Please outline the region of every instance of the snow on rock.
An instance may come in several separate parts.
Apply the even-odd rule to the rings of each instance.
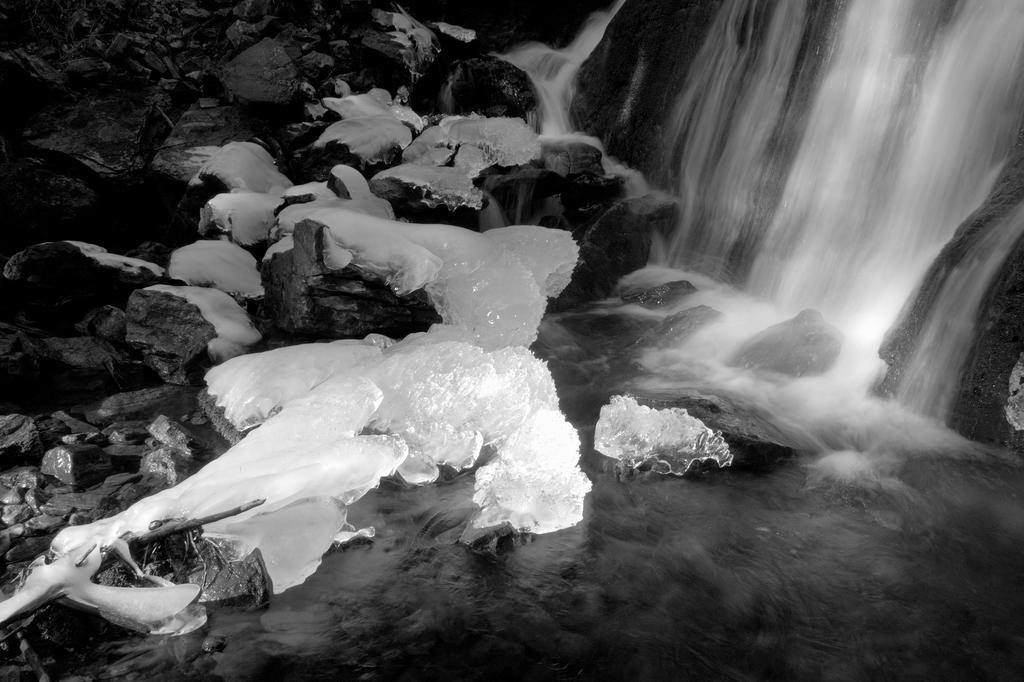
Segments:
[[[228,191],[245,191],[280,195],[286,189],[292,186],[292,182],[278,170],[272,156],[260,145],[249,142],[232,142],[223,146],[205,162],[189,184],[202,184],[206,179],[214,178],[220,181]]]
[[[548,298],[558,294],[575,262],[578,250],[570,234],[563,231],[531,226],[516,226],[489,231],[483,234],[452,226],[401,223],[341,210],[324,210],[311,212],[306,219],[327,227],[339,245],[353,254],[353,264],[387,281],[396,294],[402,295],[424,288],[445,324],[457,328],[484,348],[518,345],[527,346],[533,342]]]
[[[331,169],[326,185],[341,199],[361,199],[376,198],[372,192],[366,179],[356,168],[342,164],[338,164]]]
[[[357,95],[348,95],[344,97],[326,97],[321,99],[321,103],[325,108],[338,114],[343,119],[348,119],[372,116],[389,115],[388,105],[383,104],[376,98],[366,93]]]
[[[272,194],[241,191],[216,195],[203,206],[200,213],[199,232],[202,236],[215,237],[221,234],[229,236],[236,244],[251,245],[266,241],[271,228],[275,221],[274,211],[280,204],[283,198]]]
[[[731,465],[733,458],[731,451],[719,432],[710,429],[701,421],[680,408],[655,409],[638,404],[634,398],[620,395],[612,397],[608,405],[602,407],[595,432],[594,448],[607,456],[617,459],[627,470],[649,465],[661,473],[684,474],[695,463],[711,461],[722,467]]]
[[[109,253],[104,248],[94,244],[79,241],[65,240],[69,244],[73,245],[85,255],[100,265],[120,270],[131,276],[147,276],[151,274],[157,277],[162,277],[166,274],[163,268],[151,262],[136,258]]]
[[[402,162],[408,164],[413,163],[425,165],[446,166],[452,159],[455,151],[451,144],[447,134],[440,126],[432,126],[425,129],[402,153]]]
[[[332,199],[337,196],[328,186],[327,182],[311,182],[300,185],[295,185],[285,190],[281,197],[282,205],[281,209],[295,204],[306,203],[324,199]]]
[[[337,154],[339,162],[351,163],[363,167],[389,163],[413,140],[409,128],[392,116],[388,114],[342,120],[329,126],[313,144],[313,149],[323,149]]]
[[[393,204],[414,210],[442,207],[452,210],[466,207],[479,210],[483,205],[483,193],[473,183],[469,174],[460,168],[414,164],[405,164],[384,170],[374,175],[370,182],[370,187],[376,195],[387,200]]]
[[[201,240],[172,251],[168,272],[171,277],[195,286],[210,287],[229,293],[252,297],[263,296],[263,290],[258,265],[254,257],[236,244],[223,240]]]
[[[247,348],[259,342],[262,338],[245,311],[228,295],[220,290],[193,286],[152,285],[144,290],[161,292],[177,296],[186,300],[198,308],[205,319],[214,326],[218,336],[208,343],[209,356],[216,362],[221,362],[246,352]]]
[[[331,198],[321,199],[306,203],[291,205],[280,211],[277,217],[276,225],[271,234],[274,239],[280,239],[292,234],[297,224],[312,214],[320,211],[341,210],[353,212],[388,220],[392,220],[396,217],[390,203],[383,199],[373,196],[351,200],[339,198],[332,194]]]

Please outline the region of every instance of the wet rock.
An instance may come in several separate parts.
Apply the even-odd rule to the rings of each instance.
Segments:
[[[636,304],[648,308],[668,307],[673,305],[696,292],[697,288],[687,280],[677,280],[652,287],[638,288],[633,288],[623,291],[620,295],[621,300],[626,303]]]
[[[128,359],[109,342],[92,336],[42,339],[36,342],[35,349],[41,359],[62,365],[68,368],[110,373],[115,376],[121,372],[120,368],[128,364]]]
[[[674,202],[651,195],[641,197],[621,200],[583,230],[582,236],[577,236],[580,243],[579,260],[570,284],[562,294],[549,305],[549,310],[565,310],[578,304],[608,296],[622,276],[646,266],[654,233],[671,229],[677,220],[678,208]]]
[[[21,542],[13,546],[4,556],[8,564],[14,564],[31,560],[37,556],[47,551],[53,539],[54,535],[38,535],[40,536],[27,537]]]
[[[391,115],[380,115],[343,120],[328,126],[314,143],[302,152],[300,161],[302,176],[309,180],[325,181],[331,169],[338,164],[353,166],[365,172],[390,165],[401,156],[402,150],[413,141],[409,128]]]
[[[390,202],[398,215],[414,216],[430,210],[441,208],[453,211],[465,208],[476,210],[483,207],[483,194],[472,182],[469,176],[459,168],[431,166],[416,164],[404,164],[382,171],[371,178],[369,185],[374,194]]]
[[[21,490],[26,490],[35,489],[42,485],[43,481],[39,468],[35,466],[22,466],[11,469],[0,474],[0,485],[10,488]]]
[[[352,266],[337,269],[330,266],[328,234],[324,227],[310,223],[299,223],[293,235],[294,245],[292,249],[274,254],[263,266],[263,278],[266,291],[265,305],[270,316],[279,328],[288,332],[314,335],[321,338],[359,338],[370,333],[380,333],[390,336],[403,336],[411,332],[424,330],[440,319],[421,291],[399,298],[379,279]]]
[[[796,377],[823,374],[831,368],[840,353],[843,337],[839,330],[826,322],[817,310],[807,309],[791,319],[768,328],[742,344],[728,362],[731,366],[773,371],[782,374]]]
[[[28,116],[47,104],[60,98],[65,94],[65,77],[60,71],[29,51],[20,49],[0,51],[0,94],[6,104],[0,113],[0,130],[18,130]]]
[[[148,453],[148,448],[142,445],[122,444],[113,444],[103,448],[105,453],[110,459],[113,470],[122,473],[133,473],[138,471],[143,457]]]
[[[107,305],[90,310],[82,320],[75,325],[76,330],[82,334],[94,336],[106,341],[117,343],[124,343],[126,331],[126,317],[124,311],[119,308]]]
[[[65,519],[61,516],[43,514],[27,519],[24,524],[26,529],[31,535],[48,534],[53,534],[66,524]]]
[[[46,515],[66,518],[75,512],[88,512],[107,507],[111,501],[111,495],[109,490],[96,490],[55,494],[45,503],[41,507],[42,513]]]
[[[81,444],[79,445],[61,445],[47,451],[44,455],[40,469],[41,473],[54,477],[64,483],[78,487],[88,487],[103,480],[112,473],[110,458],[98,446]]]
[[[171,248],[161,243],[152,241],[147,241],[140,244],[136,247],[126,252],[124,256],[143,260],[155,264],[161,267],[166,268],[169,263],[172,250]]]
[[[166,185],[165,191],[174,199],[168,198],[170,204],[176,203],[188,182],[217,149],[231,141],[249,139],[255,135],[255,126],[239,108],[234,106],[203,107],[198,104],[194,104],[183,113],[166,139],[151,161],[150,167],[159,180]]]
[[[200,585],[202,589],[198,602],[247,609],[254,609],[263,606],[269,601],[271,593],[270,586],[271,582],[263,563],[262,557],[257,550],[240,559],[225,559],[237,555],[238,551],[230,541],[220,539],[208,538],[201,551],[202,555],[202,565],[196,567],[189,575],[189,583]]]
[[[512,64],[492,56],[486,56],[457,61],[453,64],[443,85],[438,104],[443,112],[449,114],[477,113],[486,116],[508,116],[526,119],[528,114],[536,108],[537,100],[527,74]]]
[[[541,154],[544,167],[564,177],[571,175],[584,174],[603,176],[605,172],[602,163],[603,154],[600,149],[582,141],[559,139],[541,141]]]
[[[407,164],[419,164],[431,166],[446,166],[450,164],[457,150],[445,131],[440,126],[429,126],[402,152],[402,163]]]
[[[368,59],[375,59],[390,67],[388,71],[394,73],[394,67],[398,67],[398,74],[395,78],[395,84],[414,83],[425,73],[440,51],[440,45],[432,31],[405,12],[392,12],[376,9],[372,13],[373,23],[382,30],[370,30],[363,34],[361,46]]]
[[[154,414],[165,412],[177,415],[195,408],[195,390],[180,386],[167,385],[120,393],[107,397],[82,407],[80,411],[91,424],[106,424],[127,419],[149,418]]]
[[[0,415],[0,461],[1,465],[6,467],[15,462],[19,463],[38,456],[43,451],[43,445],[34,421],[30,417],[19,414]]]
[[[179,384],[188,384],[201,380],[202,366],[207,357],[207,344],[217,336],[215,328],[202,314],[198,308],[181,297],[167,292],[148,290],[137,290],[130,297],[127,308],[127,343],[142,353],[144,363],[158,373],[165,382]]]
[[[200,441],[190,429],[164,415],[159,415],[147,428],[148,432],[163,445],[188,457],[192,457],[195,450],[201,447]]]
[[[701,305],[678,312],[667,317],[656,327],[645,334],[637,341],[637,345],[665,348],[679,346],[699,330],[721,318],[722,313],[708,306]]]
[[[169,487],[174,486],[184,480],[199,468],[191,458],[184,455],[179,451],[164,447],[148,452],[141,460],[138,473],[153,477]]]
[[[687,390],[671,395],[648,394],[636,396],[640,404],[657,409],[672,408],[683,408],[692,416],[700,420],[709,428],[720,431],[733,456],[732,468],[737,469],[762,469],[800,452],[816,448],[815,444],[802,434],[787,432],[779,427],[765,410],[737,396],[721,395],[695,390]]]
[[[298,60],[298,66],[302,75],[309,80],[315,82],[319,82],[330,76],[335,67],[335,59],[330,55],[315,51],[311,51]]]
[[[624,194],[624,183],[622,177],[614,176],[594,175],[585,173],[567,177],[565,186],[561,194],[561,200],[567,216],[573,221],[582,221],[599,214]]]
[[[63,411],[56,411],[50,416],[60,422],[68,429],[67,433],[78,434],[95,434],[100,433],[99,429],[89,423],[76,418]]]
[[[161,128],[166,133],[166,124],[154,109],[154,96],[151,92],[127,90],[91,95],[72,105],[55,105],[40,112],[29,123],[24,133],[26,142],[32,148],[44,153],[61,155],[70,164],[81,163],[98,176],[114,182],[124,182],[143,169]]]
[[[149,435],[146,422],[141,420],[129,420],[127,421],[118,421],[104,428],[102,432],[107,436],[109,442],[113,444],[128,444],[135,445],[143,443]]]
[[[271,38],[265,38],[257,44],[245,50],[223,67],[221,75],[221,79],[226,89],[236,97],[244,102],[255,104],[286,105],[293,100],[298,84],[299,72],[283,44]]]

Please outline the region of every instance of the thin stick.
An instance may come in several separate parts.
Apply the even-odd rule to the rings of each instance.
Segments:
[[[173,534],[198,528],[204,525],[237,515],[264,504],[265,499],[257,499],[241,505],[237,507],[202,518],[170,521],[151,531],[129,539],[129,542],[144,545]]]

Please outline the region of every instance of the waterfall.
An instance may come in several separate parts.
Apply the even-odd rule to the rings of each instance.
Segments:
[[[575,129],[570,119],[569,110],[573,95],[575,78],[582,64],[598,45],[611,21],[626,0],[616,0],[613,6],[607,10],[591,14],[573,41],[565,48],[555,49],[538,42],[526,43],[499,57],[518,67],[529,74],[539,99],[537,124],[539,132],[546,136],[561,136],[573,133]]]
[[[762,4],[754,0],[725,0],[686,81],[668,125],[675,137],[678,191],[685,207],[679,227],[664,251],[662,264],[691,267],[722,279],[747,270],[745,288],[789,311],[814,306],[847,334],[844,370],[848,378],[866,387],[877,377],[879,343],[933,258],[963,220],[988,194],[1012,147],[1024,105],[1024,81],[1020,78],[1024,40],[1024,5],[1018,0],[962,0],[956,3],[921,0],[852,0],[842,4],[832,37],[807,59],[823,59],[809,108],[800,113],[788,104],[799,71],[808,5],[801,1]],[[797,115],[802,132],[787,169],[780,169],[775,157],[778,131],[793,126]],[[971,317],[975,310],[952,307],[947,313]],[[984,288],[986,282],[971,279],[970,286]],[[992,267],[976,268],[978,278]]]

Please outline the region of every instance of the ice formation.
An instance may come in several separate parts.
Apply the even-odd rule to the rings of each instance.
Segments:
[[[488,165],[513,166],[525,164],[540,156],[541,151],[538,135],[520,119],[505,117],[454,116],[445,118],[439,123],[439,127],[446,133],[451,144],[464,145],[471,145],[480,149]]]
[[[259,342],[262,338],[243,309],[227,294],[219,290],[192,286],[153,285],[144,289],[167,293],[183,298],[197,307],[205,319],[214,326],[217,336],[208,343],[208,351],[211,358],[218,363],[246,352],[247,348]]]
[[[102,265],[133,273],[139,273],[143,270],[147,270],[158,277],[162,277],[165,273],[163,268],[148,261],[107,252],[103,247],[85,242],[66,240],[66,242],[76,247],[85,255]]]
[[[531,226],[506,228],[485,235],[443,225],[407,225],[336,209],[312,217],[328,227],[339,248],[348,250],[354,261],[384,273],[398,290],[425,287],[445,313],[445,324],[395,343],[379,335],[356,341],[303,345],[233,358],[208,373],[208,389],[227,419],[248,433],[240,442],[179,485],[141,500],[117,516],[62,530],[50,544],[54,559],[25,593],[0,604],[0,622],[10,619],[39,595],[84,594],[99,562],[81,561],[91,548],[122,548],[125,534],[143,534],[155,519],[205,517],[261,499],[263,504],[203,527],[206,533],[232,539],[241,552],[259,548],[277,593],[301,582],[317,568],[323,553],[336,538],[349,536],[345,508],[378,484],[381,477],[396,473],[417,484],[434,480],[441,464],[462,468],[474,465],[484,448],[495,455],[477,471],[474,499],[480,511],[471,523],[480,528],[503,523],[536,532],[549,532],[579,523],[590,482],[578,467],[578,435],[559,411],[554,385],[545,364],[524,347],[533,340],[547,297],[559,292],[575,262],[576,247],[568,233]],[[232,298],[213,288],[155,286],[195,303],[217,328],[220,342],[251,343],[260,337]],[[158,631],[183,632],[196,627],[197,619],[181,617]],[[163,613],[193,588],[181,588],[161,601]]]
[[[711,429],[681,408],[655,409],[640,405],[631,396],[612,396],[608,405],[602,407],[595,432],[594,448],[607,456],[618,459],[625,468],[632,469],[648,465],[663,473],[684,474],[696,462],[715,461],[719,467],[730,466],[733,456],[720,433]]]
[[[390,114],[382,115],[345,119],[329,126],[312,145],[317,148],[323,148],[334,143],[344,145],[351,154],[368,163],[378,163],[394,148],[404,148],[412,141],[410,129]]]
[[[262,296],[263,290],[257,262],[253,256],[236,244],[223,240],[201,240],[172,251],[167,273],[172,277],[192,285],[212,287],[228,293],[239,294],[246,296]]]
[[[273,194],[241,191],[219,194],[210,199],[200,210],[199,234],[216,238],[220,234],[228,235],[236,244],[251,245],[266,241],[269,233],[275,221],[275,209],[281,204],[281,197]]]
[[[333,197],[309,202],[290,205],[279,212],[276,224],[271,234],[273,239],[279,239],[291,235],[294,231],[296,225],[314,213],[325,210],[334,210],[339,209],[367,215],[389,220],[393,220],[395,215],[390,203],[374,196],[348,200],[331,195]]]

